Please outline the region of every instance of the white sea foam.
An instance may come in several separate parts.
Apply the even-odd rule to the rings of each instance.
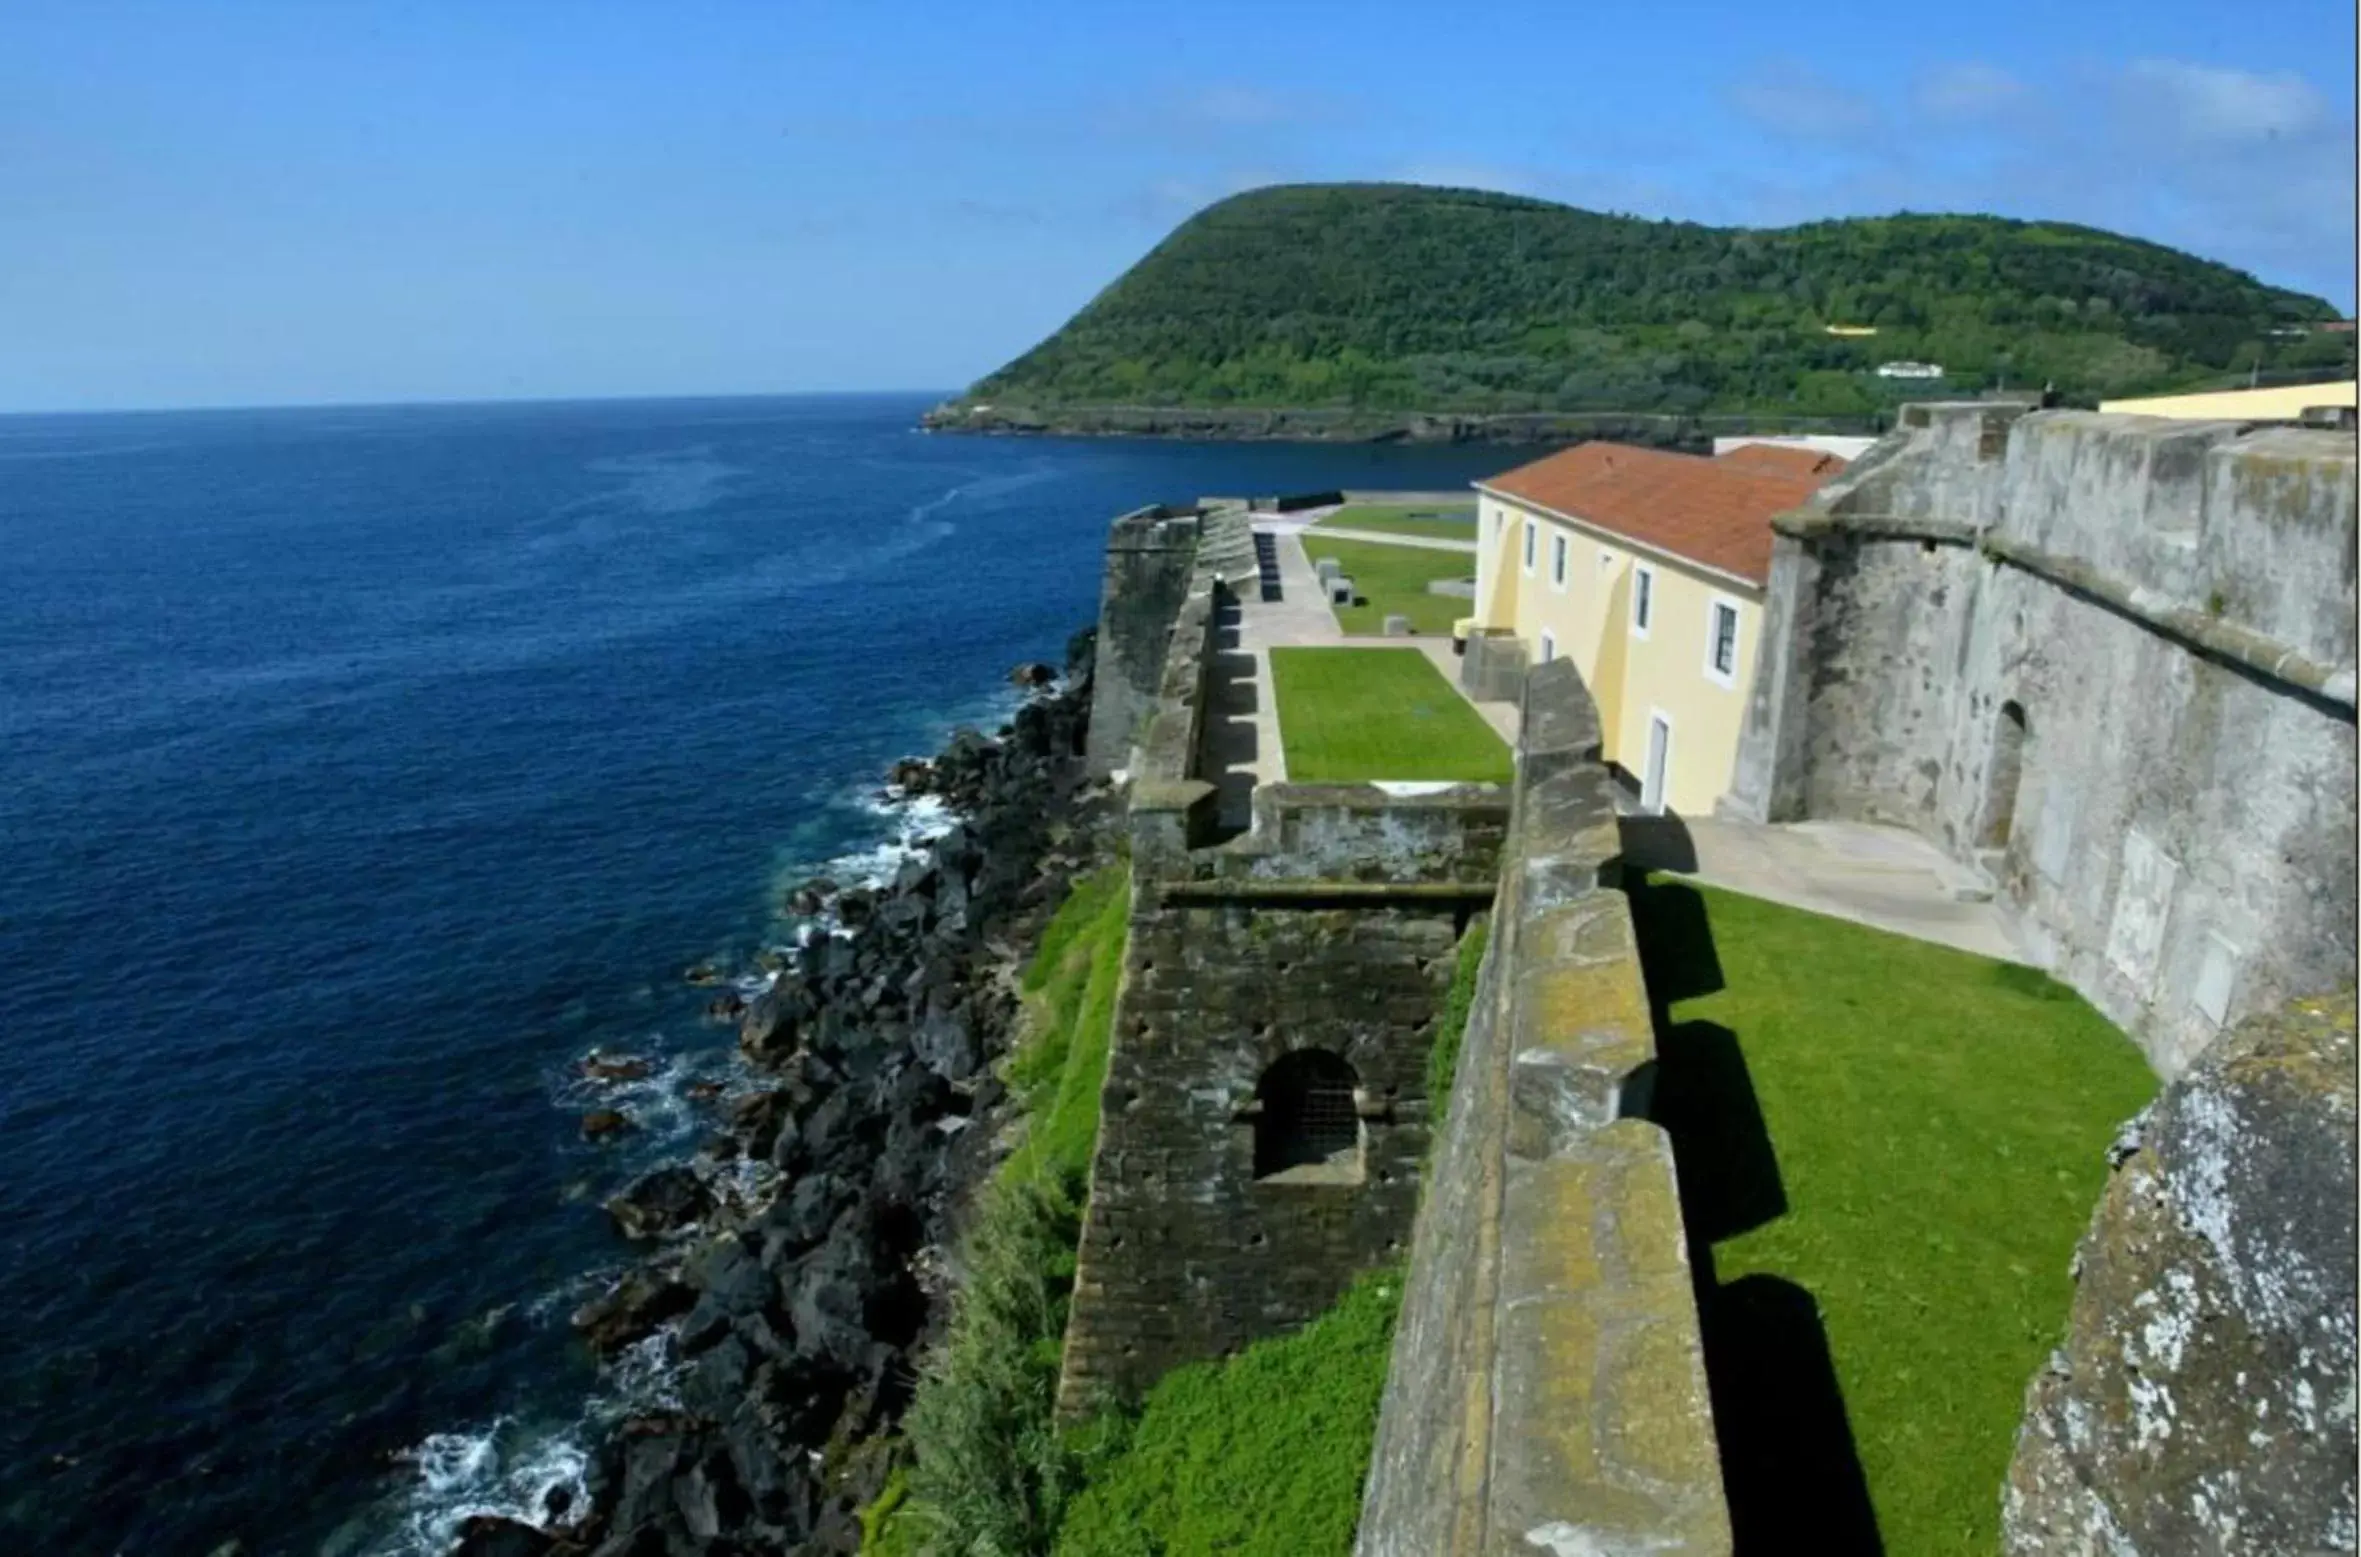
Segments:
[[[582,1064],[592,1056],[584,1054],[552,1078],[553,1104],[575,1114],[610,1108],[623,1113],[634,1125],[634,1160],[645,1155],[650,1147],[670,1153],[711,1123],[707,1108],[687,1095],[688,1086],[699,1081],[729,1083],[732,1077],[727,1052],[669,1053],[662,1035],[649,1035],[644,1041],[626,1048],[592,1051],[612,1060],[640,1059],[649,1063],[649,1074],[635,1079],[615,1080],[584,1074]]]
[[[416,1467],[415,1481],[406,1491],[395,1527],[370,1550],[375,1557],[438,1557],[449,1550],[465,1520],[484,1514],[536,1524],[546,1523],[554,1495],[572,1512],[587,1509],[590,1454],[582,1447],[587,1421],[556,1430],[535,1430],[503,1416],[480,1431],[431,1434],[406,1456]]]
[[[552,1523],[553,1494],[569,1516],[588,1510],[591,1446],[627,1416],[682,1409],[678,1389],[682,1365],[669,1330],[661,1330],[617,1354],[603,1369],[599,1387],[572,1422],[529,1425],[506,1415],[477,1430],[431,1434],[402,1457],[415,1469],[411,1481],[396,1498],[390,1524],[366,1557],[444,1557],[467,1519],[480,1515],[500,1516],[546,1527]]]

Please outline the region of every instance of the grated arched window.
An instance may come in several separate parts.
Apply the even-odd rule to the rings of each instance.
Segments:
[[[1258,1179],[1300,1168],[1321,1167],[1358,1172],[1362,1125],[1355,1095],[1358,1079],[1351,1066],[1336,1055],[1309,1048],[1285,1055],[1266,1070],[1257,1087],[1255,1173]]]

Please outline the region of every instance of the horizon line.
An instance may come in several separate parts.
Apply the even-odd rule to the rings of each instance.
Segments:
[[[743,390],[695,392],[488,396],[466,395],[388,400],[377,399],[222,403],[203,402],[174,405],[0,408],[0,420],[24,417],[115,416],[339,410],[382,410],[618,404],[681,401],[752,400],[812,398],[956,396],[960,390],[898,388],[826,390]]]

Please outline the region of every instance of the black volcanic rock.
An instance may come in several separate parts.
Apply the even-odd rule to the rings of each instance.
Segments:
[[[874,1497],[892,1461],[869,1442],[890,1432],[909,1395],[919,1346],[939,1316],[919,1271],[929,1250],[948,1242],[962,1184],[989,1166],[988,1133],[962,1127],[1003,1100],[988,1064],[1010,1041],[1020,1006],[1007,983],[1006,946],[1036,929],[1086,860],[1102,805],[1082,769],[1090,684],[1087,633],[1069,651],[1067,677],[1022,707],[998,740],[962,730],[933,762],[908,758],[889,776],[904,792],[940,795],[958,819],[882,885],[842,890],[815,880],[790,896],[791,912],[834,911],[838,927],[782,961],[739,1016],[739,1045],[757,1080],[722,1105],[722,1133],[702,1150],[704,1163],[759,1164],[779,1180],[761,1204],[722,1204],[694,1166],[665,1167],[640,1178],[608,1204],[625,1237],[662,1240],[656,1254],[575,1315],[577,1327],[604,1353],[671,1326],[680,1414],[638,1418],[619,1427],[596,1459],[588,1508],[568,1540],[589,1557],[740,1557],[757,1552],[851,1553],[859,1543],[858,1510]]]
[[[694,1170],[685,1166],[672,1166],[644,1175],[607,1203],[607,1208],[623,1235],[634,1240],[660,1237],[692,1226],[713,1208],[712,1192]]]

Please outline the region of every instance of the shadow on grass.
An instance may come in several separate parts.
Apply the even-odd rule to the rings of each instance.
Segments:
[[[1775,1154],[1738,1035],[1712,1022],[1671,1020],[1671,1005],[1725,987],[1703,898],[1692,887],[1654,882],[1637,869],[1626,882],[1651,1002],[1658,1054],[1647,1114],[1671,1136],[1691,1257],[1708,1378],[1737,1552],[1743,1557],[1803,1550],[1839,1557],[1877,1557],[1883,1548],[1819,1310],[1809,1291],[1778,1277],[1758,1272],[1722,1285],[1716,1272],[1712,1246],[1783,1216],[1789,1207]]]

